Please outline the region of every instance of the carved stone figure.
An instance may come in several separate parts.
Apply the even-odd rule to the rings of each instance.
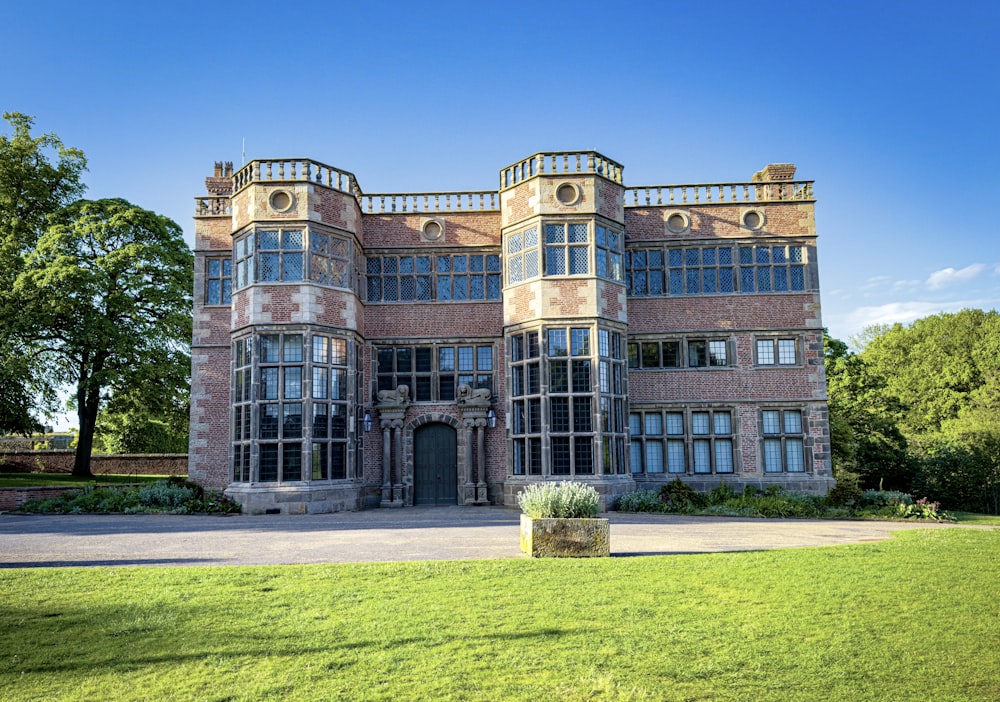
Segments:
[[[458,386],[457,395],[457,401],[461,403],[482,404],[488,404],[491,397],[491,393],[489,389],[485,388],[478,388],[474,389],[467,384],[462,384]]]
[[[394,390],[385,390],[379,391],[377,396],[379,404],[390,405],[400,405],[409,403],[409,387],[406,385],[400,385]]]

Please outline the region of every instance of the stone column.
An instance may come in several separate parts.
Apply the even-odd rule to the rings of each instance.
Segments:
[[[478,472],[478,482],[476,488],[476,504],[488,504],[487,489],[486,462],[485,439],[485,434],[487,419],[480,419],[476,421],[477,431],[477,450]]]
[[[383,479],[381,489],[381,499],[380,506],[385,507],[403,506],[402,493],[402,466],[403,454],[401,438],[405,408],[401,406],[386,406],[380,408],[380,427],[382,432],[383,446],[382,464],[383,468]]]

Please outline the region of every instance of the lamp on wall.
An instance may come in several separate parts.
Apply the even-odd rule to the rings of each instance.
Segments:
[[[370,413],[366,411],[362,419],[360,419],[360,423],[365,433],[371,431],[372,427],[372,418]]]
[[[486,417],[488,426],[490,428],[495,428],[497,420],[497,416],[493,408],[490,408]]]

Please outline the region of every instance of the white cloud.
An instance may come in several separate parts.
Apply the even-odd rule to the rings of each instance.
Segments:
[[[953,313],[965,309],[983,309],[987,310],[1000,308],[1000,300],[993,298],[952,301],[909,301],[893,302],[875,306],[865,306],[843,311],[827,309],[823,312],[824,323],[829,329],[832,336],[846,340],[858,334],[867,327],[874,325],[891,325],[897,323],[907,324],[921,318],[941,313]]]
[[[926,282],[930,289],[936,290],[951,284],[967,282],[977,277],[988,268],[986,264],[976,263],[961,269],[957,269],[950,267],[938,270],[931,273]]]

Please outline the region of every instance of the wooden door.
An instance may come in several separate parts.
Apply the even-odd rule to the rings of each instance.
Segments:
[[[414,504],[433,505],[457,504],[457,432],[451,427],[442,423],[432,423],[417,428],[414,433]]]

